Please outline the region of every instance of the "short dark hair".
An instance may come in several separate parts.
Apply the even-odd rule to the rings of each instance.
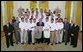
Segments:
[[[46,19],[49,19],[47,16]]]
[[[26,11],[25,13],[27,13]]]
[[[37,20],[35,18],[32,20]]]
[[[21,20],[24,19],[22,16]]]
[[[58,20],[58,18],[55,19]]]
[[[54,21],[54,19],[52,18],[50,19]]]

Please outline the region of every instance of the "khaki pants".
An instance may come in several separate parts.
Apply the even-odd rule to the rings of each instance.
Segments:
[[[33,30],[32,33],[32,43],[35,43],[34,32]]]
[[[55,42],[58,43],[59,41],[59,31],[56,30],[55,35]]]
[[[53,45],[54,42],[54,35],[55,37],[54,32],[55,31],[51,32],[50,33],[50,40]]]
[[[62,42],[63,33],[64,32],[60,30],[59,33],[59,42]]]
[[[24,43],[28,42],[28,34],[26,30],[24,33]]]

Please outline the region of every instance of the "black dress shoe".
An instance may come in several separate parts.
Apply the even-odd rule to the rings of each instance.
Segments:
[[[53,45],[52,43],[51,45]]]
[[[35,45],[35,43],[31,43],[34,45]]]
[[[55,45],[57,44],[56,42]]]
[[[25,43],[20,43],[23,45]]]
[[[64,42],[63,40],[62,42]]]
[[[67,45],[66,43],[65,45]]]
[[[73,48],[76,48],[78,46],[73,46]]]
[[[15,45],[10,45],[13,46]]]
[[[61,44],[61,42],[58,43]]]
[[[72,45],[74,44],[69,44]]]

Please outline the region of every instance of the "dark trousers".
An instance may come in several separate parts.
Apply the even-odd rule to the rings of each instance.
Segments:
[[[40,43],[41,41],[41,39],[36,39],[36,43]]]
[[[66,45],[67,44],[68,38],[68,32],[66,31],[64,32],[63,33],[63,42],[64,40]],[[64,37],[65,37],[65,38],[64,39]]]
[[[70,44],[73,45],[74,45],[74,36],[71,36],[71,40]]]
[[[32,41],[32,38],[31,31],[32,33],[31,29],[28,33],[28,43],[29,45]]]
[[[50,42],[50,38],[44,38],[45,41],[48,45]]]
[[[11,34],[10,36],[6,36],[6,44],[8,48],[9,46],[9,44],[13,45],[13,39]]]
[[[44,39],[44,32],[42,30],[42,36],[40,40],[41,43],[43,43]]]
[[[69,31],[68,34],[68,38],[67,42],[70,42],[70,39],[71,35]]]
[[[77,47],[78,37],[78,35],[74,36],[74,43],[73,43],[75,47]]]
[[[39,43],[41,42],[42,44],[44,40],[44,38],[43,34],[44,35],[42,30],[42,34],[41,38],[40,39],[36,39],[36,42]]]

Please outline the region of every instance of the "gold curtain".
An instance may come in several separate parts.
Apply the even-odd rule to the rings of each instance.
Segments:
[[[9,19],[13,18],[13,1],[6,1],[6,5],[7,11],[7,20],[11,20]]]
[[[77,14],[76,21],[77,21],[79,26],[81,26],[81,22],[82,12],[82,1],[77,1]]]
[[[69,19],[68,20],[68,22],[70,22],[70,18],[71,8],[71,1],[65,1],[65,18]]]
[[[34,12],[36,9],[37,1],[30,1],[30,9],[34,8]]]
[[[42,8],[44,12],[45,8],[48,12],[48,1],[42,1]]]
[[[3,19],[2,8],[2,0],[1,2],[1,31],[3,31]]]

